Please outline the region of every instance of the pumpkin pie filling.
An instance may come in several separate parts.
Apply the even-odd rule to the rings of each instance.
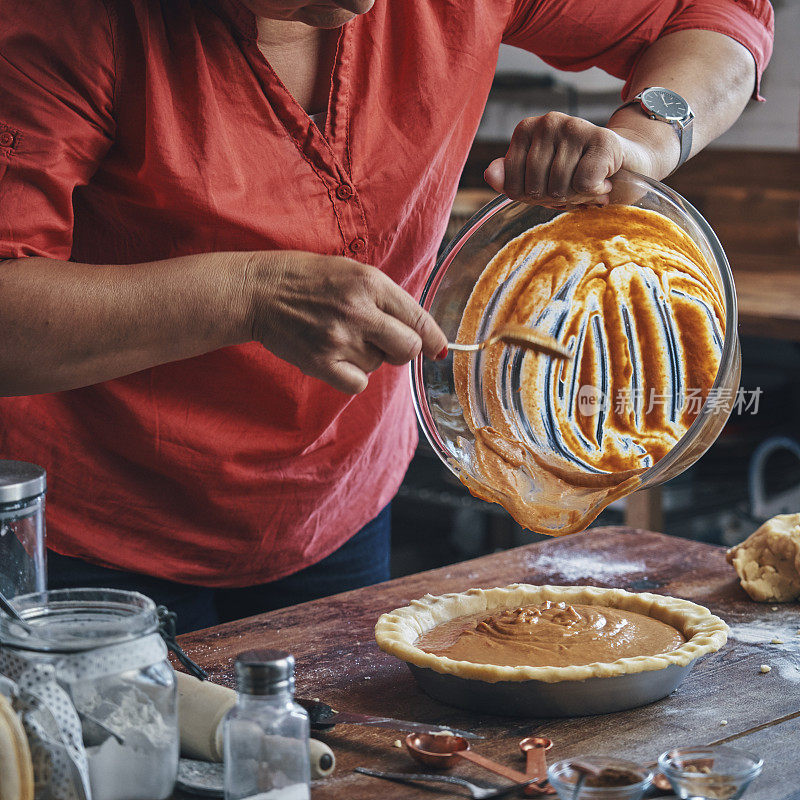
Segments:
[[[459,617],[436,626],[419,637],[415,646],[426,652],[459,661],[502,666],[560,667],[612,662],[618,659],[663,654],[677,649],[687,640],[675,627],[651,617],[628,610],[595,605],[572,604],[548,601],[539,604],[496,610],[489,615],[484,611]]]

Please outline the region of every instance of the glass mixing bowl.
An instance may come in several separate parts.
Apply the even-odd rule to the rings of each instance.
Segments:
[[[611,203],[632,205],[664,215],[692,238],[705,257],[720,288],[724,303],[725,331],[716,379],[694,421],[668,453],[641,473],[638,488],[651,487],[672,478],[691,466],[715,441],[733,409],[740,376],[740,350],[737,332],[737,309],[735,287],[728,262],[718,238],[697,210],[669,187],[640,175],[621,170],[612,180]],[[464,310],[477,281],[489,262],[507,243],[529,229],[552,220],[564,211],[515,201],[501,195],[474,215],[446,248],[427,281],[420,302],[440,326],[450,342],[456,339]],[[473,434],[466,423],[455,387],[452,354],[440,362],[419,356],[411,365],[413,400],[420,425],[433,450],[457,477],[465,476],[481,486],[486,482],[477,467]],[[581,499],[587,513],[596,515],[609,501],[607,492],[587,493]],[[520,360],[526,355],[517,348],[509,348],[509,372],[520,375]],[[469,389],[475,397],[482,396],[479,365]],[[525,412],[514,404],[514,391],[508,390],[509,413],[518,417]],[[492,331],[491,308],[487,308],[481,330],[487,335]],[[525,419],[517,419],[521,437],[531,428]],[[532,323],[537,324],[548,315],[548,308]],[[552,525],[548,532],[559,532]],[[481,353],[470,356],[480,360]]]

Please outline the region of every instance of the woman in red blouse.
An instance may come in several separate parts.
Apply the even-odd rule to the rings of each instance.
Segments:
[[[176,608],[189,628],[381,579],[387,576],[387,505],[401,481],[417,441],[404,364],[421,351],[434,359],[446,346],[443,334],[416,301],[444,232],[451,203],[489,91],[501,41],[527,49],[561,69],[579,70],[595,65],[625,79],[624,100],[655,84],[681,94],[694,109],[693,153],[731,125],[756,89],[771,48],[772,12],[766,0],[628,0],[611,4],[582,0],[302,0],[0,0],[0,394],[0,457],[37,462],[49,471],[48,523],[52,584],[135,586]],[[677,165],[681,148],[673,126],[647,117],[636,103],[617,111],[604,129],[558,113],[520,121],[506,157],[487,166],[486,179],[496,191],[565,203],[602,198],[610,175],[624,167],[661,179]]]

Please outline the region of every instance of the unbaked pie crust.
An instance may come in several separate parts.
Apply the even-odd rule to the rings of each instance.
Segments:
[[[586,586],[541,586],[526,584],[513,584],[507,587],[476,589],[437,596],[428,594],[407,606],[382,615],[375,626],[376,640],[381,649],[411,664],[438,672],[488,682],[535,680],[548,683],[606,677],[664,669],[671,665],[685,666],[701,656],[718,651],[727,641],[728,626],[704,607],[686,600],[649,593],[632,593],[624,590]],[[421,635],[444,623],[466,615],[548,602],[605,606],[643,614],[675,627],[688,640],[676,649],[662,654],[620,658],[613,662],[561,667],[500,666],[461,661],[423,651],[415,644]]]

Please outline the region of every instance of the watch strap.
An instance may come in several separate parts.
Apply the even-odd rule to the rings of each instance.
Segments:
[[[679,122],[673,123],[673,127],[677,128],[680,144],[680,155],[678,163],[672,172],[676,170],[688,159],[691,152],[693,133],[693,115],[690,114],[688,120],[683,125]]]
[[[687,121],[683,123],[676,121],[672,122],[665,120],[660,120],[656,117],[652,116],[642,102],[640,93],[633,98],[617,107],[611,116],[618,111],[628,106],[636,105],[649,117],[658,121],[663,121],[670,125],[676,132],[678,136],[680,149],[679,161],[674,168],[669,174],[672,174],[688,159],[691,152],[693,133],[693,124],[694,114],[690,111]]]

